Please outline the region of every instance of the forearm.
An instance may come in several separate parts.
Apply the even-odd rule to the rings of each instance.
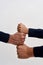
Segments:
[[[0,41],[3,42],[7,43],[14,44],[14,36],[7,33],[1,32],[0,33]]]
[[[30,57],[43,57],[43,46],[38,47],[30,48],[29,58]]]
[[[0,41],[7,43],[10,37],[10,34],[6,33],[0,31]]]
[[[28,36],[31,37],[42,38],[43,38],[43,29],[35,29],[29,28],[28,31]]]
[[[33,48],[34,56],[37,57],[43,57],[43,46],[39,46],[41,47],[35,47]]]

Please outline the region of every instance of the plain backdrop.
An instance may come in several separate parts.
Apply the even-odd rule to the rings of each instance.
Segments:
[[[28,29],[29,28],[32,28],[43,29],[43,0],[0,0],[0,31],[7,32],[5,33],[14,34],[16,31],[17,33],[17,27],[18,23],[22,23],[26,25]],[[16,46],[12,45],[8,43],[6,43],[0,42],[0,65],[43,65],[43,58],[36,58],[32,57],[34,58],[24,59],[19,59],[17,58],[17,54],[16,50],[17,52]],[[26,38],[25,44],[31,47],[39,46],[43,46],[43,39],[33,38],[30,37],[29,39],[28,34]]]

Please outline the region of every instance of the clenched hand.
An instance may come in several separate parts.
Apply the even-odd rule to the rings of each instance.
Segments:
[[[33,53],[33,48],[28,47],[27,45],[23,44],[24,45],[17,46],[17,52],[18,58],[22,59],[26,59],[34,56]]]
[[[15,45],[19,45],[24,44],[25,39],[26,35],[23,33],[17,32],[17,33],[10,35],[9,40],[8,42]]]

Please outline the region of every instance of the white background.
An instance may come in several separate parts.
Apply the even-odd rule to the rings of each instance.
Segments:
[[[16,32],[17,32],[17,27],[18,23],[22,22],[23,23],[29,28],[31,27],[32,28],[39,28],[43,29],[43,0],[0,0],[0,31],[6,32],[7,33],[12,34]],[[43,58],[35,58],[23,59],[25,60],[21,59],[23,60],[17,58],[16,51],[16,46],[8,44],[1,42],[0,43],[0,65],[43,65]],[[33,38],[28,38],[28,35],[25,42],[28,46],[32,47],[36,46],[40,46],[43,45],[43,39]]]

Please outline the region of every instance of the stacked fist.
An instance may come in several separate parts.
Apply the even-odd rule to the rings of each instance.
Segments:
[[[24,24],[20,23],[19,25],[18,23],[17,30],[18,32],[12,35],[10,35],[10,38],[8,42],[12,44],[17,45],[17,54],[18,58],[25,59],[30,57],[33,56],[33,52],[32,54],[33,50],[33,49],[29,47],[26,45],[25,46],[24,40],[25,42],[26,34],[30,33],[29,32],[29,30]]]

